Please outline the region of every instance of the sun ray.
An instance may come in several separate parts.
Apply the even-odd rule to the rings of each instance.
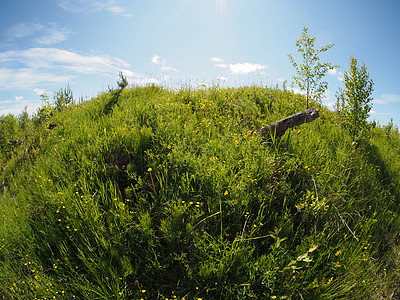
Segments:
[[[225,56],[227,50],[229,50],[230,32],[228,26],[229,28],[228,9],[227,4],[227,0],[216,0],[216,20],[217,28],[219,36],[221,50],[223,51]]]

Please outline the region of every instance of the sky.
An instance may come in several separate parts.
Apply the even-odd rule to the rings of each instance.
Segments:
[[[356,57],[359,63],[364,63],[374,83],[373,102],[370,118],[385,126],[392,119],[395,124],[400,125],[400,84],[399,80],[400,60],[399,16],[400,1],[396,0],[231,0],[15,0],[1,1],[0,18],[0,116],[10,113],[17,115],[27,107],[28,112],[34,113],[41,104],[41,95],[46,94],[52,99],[55,92],[69,86],[75,98],[89,99],[115,86],[121,71],[132,85],[158,84],[173,89],[190,86],[213,85],[232,87],[255,85],[270,87],[282,87],[284,80],[290,88],[295,71],[287,56],[292,53],[296,61],[301,62],[295,43],[300,37],[304,26],[308,26],[310,36],[316,37],[316,48],[332,43],[334,47],[320,55],[321,62],[328,62],[342,67],[330,71],[325,78],[328,83],[328,89],[323,103],[332,110],[338,89],[343,86],[343,75],[349,68],[351,55]]]

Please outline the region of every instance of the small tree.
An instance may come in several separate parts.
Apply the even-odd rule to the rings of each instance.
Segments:
[[[111,94],[111,98],[105,105],[104,110],[104,114],[108,114],[113,111],[114,106],[118,103],[119,98],[123,90],[128,84],[128,82],[126,78],[123,74],[122,72],[119,73],[120,79],[120,81],[117,81],[118,87],[120,88],[116,89],[109,88],[109,93]]]
[[[349,130],[352,136],[356,137],[368,130],[367,118],[372,107],[372,103],[373,81],[371,80],[364,63],[360,66],[359,66],[355,57],[350,57],[350,62],[351,62],[349,71],[344,74],[344,89],[339,89],[339,93],[337,95],[337,110],[344,120],[344,124]]]
[[[301,38],[296,41],[296,45],[303,59],[301,64],[296,63],[292,55],[288,55],[290,61],[296,69],[297,74],[292,77],[301,90],[305,90],[307,94],[307,109],[309,106],[309,101],[310,95],[315,101],[320,101],[327,88],[327,82],[321,80],[328,71],[340,67],[340,66],[329,63],[321,63],[320,61],[319,54],[325,52],[334,46],[334,44],[329,44],[324,46],[319,50],[315,49],[315,37],[310,37],[308,33],[308,28],[304,26]]]
[[[26,105],[22,113],[18,116],[17,121],[18,121],[18,125],[21,131],[26,133],[26,131],[30,128],[32,124],[32,120],[29,117],[29,115],[27,111],[27,107]]]
[[[54,94],[54,102],[55,108],[57,111],[61,111],[68,106],[73,103],[73,96],[72,91],[68,85],[65,89],[62,89],[62,88]]]

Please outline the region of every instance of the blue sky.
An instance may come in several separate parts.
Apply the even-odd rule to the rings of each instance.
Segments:
[[[28,105],[28,112],[34,112],[41,103],[40,94],[47,92],[51,99],[54,92],[69,85],[76,97],[90,98],[115,85],[121,70],[132,84],[141,85],[155,83],[174,88],[218,83],[222,86],[241,86],[254,84],[272,87],[287,80],[289,87],[295,72],[287,56],[291,52],[299,60],[295,43],[301,34],[303,26],[308,26],[310,35],[317,38],[316,45],[335,44],[333,48],[321,55],[321,60],[342,66],[326,76],[329,86],[324,103],[330,107],[335,101],[335,93],[342,84],[342,75],[349,69],[349,57],[353,56],[365,64],[375,84],[374,101],[370,117],[383,125],[392,119],[400,126],[400,87],[399,80],[400,58],[399,19],[400,0],[335,0],[147,0],[16,0],[2,2],[0,13],[0,115],[10,113],[18,114]]]

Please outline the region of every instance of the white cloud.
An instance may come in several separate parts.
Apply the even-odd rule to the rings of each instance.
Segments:
[[[177,69],[166,65],[166,61],[165,59],[161,60],[161,57],[157,55],[153,55],[151,58],[151,63],[154,64],[159,65],[161,66],[161,70],[167,72],[171,71],[178,72],[178,70]]]
[[[84,74],[110,76],[114,76],[122,70],[126,73],[130,72],[130,78],[132,83],[137,84],[156,83],[156,79],[150,78],[143,75],[139,75],[129,71],[129,64],[121,59],[105,55],[83,55],[69,51],[55,48],[33,48],[25,50],[0,52],[0,70],[0,90],[21,89],[32,89],[37,94],[41,94],[45,91],[36,87],[46,84],[64,84],[69,82],[79,74]]]
[[[219,63],[214,65],[217,67],[222,68],[226,68],[229,66],[226,64]]]
[[[224,64],[224,59],[219,57],[211,57],[209,60],[215,63],[214,66],[220,68],[227,68],[228,66],[225,62]]]
[[[151,58],[151,63],[159,65],[157,64],[160,64],[160,57],[161,56],[155,55]]]
[[[42,45],[52,45],[58,43],[59,43],[69,38],[70,30],[66,28],[62,27],[61,28],[59,27],[55,24],[49,24],[49,25],[44,32],[44,35],[40,37],[35,39],[36,42]]]
[[[336,100],[335,99],[332,95],[332,93],[330,90],[326,90],[322,97],[322,104],[326,105],[329,109],[334,109],[336,104]],[[296,87],[288,87],[287,89],[295,94],[299,94],[304,96],[308,93],[307,92],[306,90],[302,90]]]
[[[212,57],[211,56],[210,61],[218,63],[220,63],[224,62],[224,59],[223,59],[219,57]]]
[[[0,69],[0,90],[6,90],[15,89],[19,90],[24,89],[29,89],[36,85],[43,84],[59,84],[67,82],[71,80],[74,77],[70,75],[60,75],[53,72],[39,70],[28,68],[21,68],[19,69]]]
[[[374,98],[374,103],[379,104],[399,103],[400,103],[400,95],[392,94],[386,93],[388,94],[383,94],[377,98],[375,100]]]
[[[125,11],[127,10],[122,7],[117,5],[115,0],[55,0],[59,7],[68,12],[75,13],[90,13],[88,14],[96,13],[102,11],[107,11],[117,15],[120,15],[126,17],[130,17],[133,15]]]
[[[22,96],[16,96],[14,97],[16,101],[20,101],[24,99],[24,97]]]
[[[247,63],[239,63],[235,64],[230,64],[229,66],[232,74],[246,74],[254,72],[265,69],[267,67],[266,65]]]
[[[144,75],[138,74],[137,74],[129,70],[122,70],[123,75],[126,76],[128,82],[129,82],[135,85],[142,85],[155,84],[159,84],[159,82],[158,80],[154,78],[150,78]]]
[[[41,69],[54,69],[89,74],[107,74],[119,71],[122,67],[127,67],[129,64],[117,58],[104,55],[96,56],[92,55],[86,56],[69,51],[56,48],[31,48],[26,50],[10,51],[0,53],[0,63],[15,64],[23,64],[26,68]]]
[[[288,87],[287,89],[295,94],[306,95],[306,91],[300,89],[295,87]]]
[[[161,68],[162,71],[172,71],[176,72],[179,71],[175,68],[163,65]]]
[[[131,17],[132,15],[131,13],[127,13],[125,9],[119,6],[109,6],[111,7],[107,7],[106,10],[115,14],[124,16],[125,17]]]
[[[109,6],[111,7],[107,7],[106,10],[112,12],[116,14],[121,14],[126,12],[127,11],[123,8],[119,6]]]
[[[112,1],[106,0],[55,0],[59,7],[63,9],[68,12],[75,13],[95,13],[105,9],[107,7],[113,6],[112,5]]]
[[[259,71],[264,69],[268,66],[265,65],[248,63],[242,63],[230,64],[224,63],[224,59],[219,57],[212,57],[208,59],[213,62],[214,62],[214,66],[220,68],[230,68],[231,74],[237,75],[242,74],[247,74]]]
[[[329,75],[337,75],[338,71],[337,73],[337,69],[329,69],[328,72]]]

